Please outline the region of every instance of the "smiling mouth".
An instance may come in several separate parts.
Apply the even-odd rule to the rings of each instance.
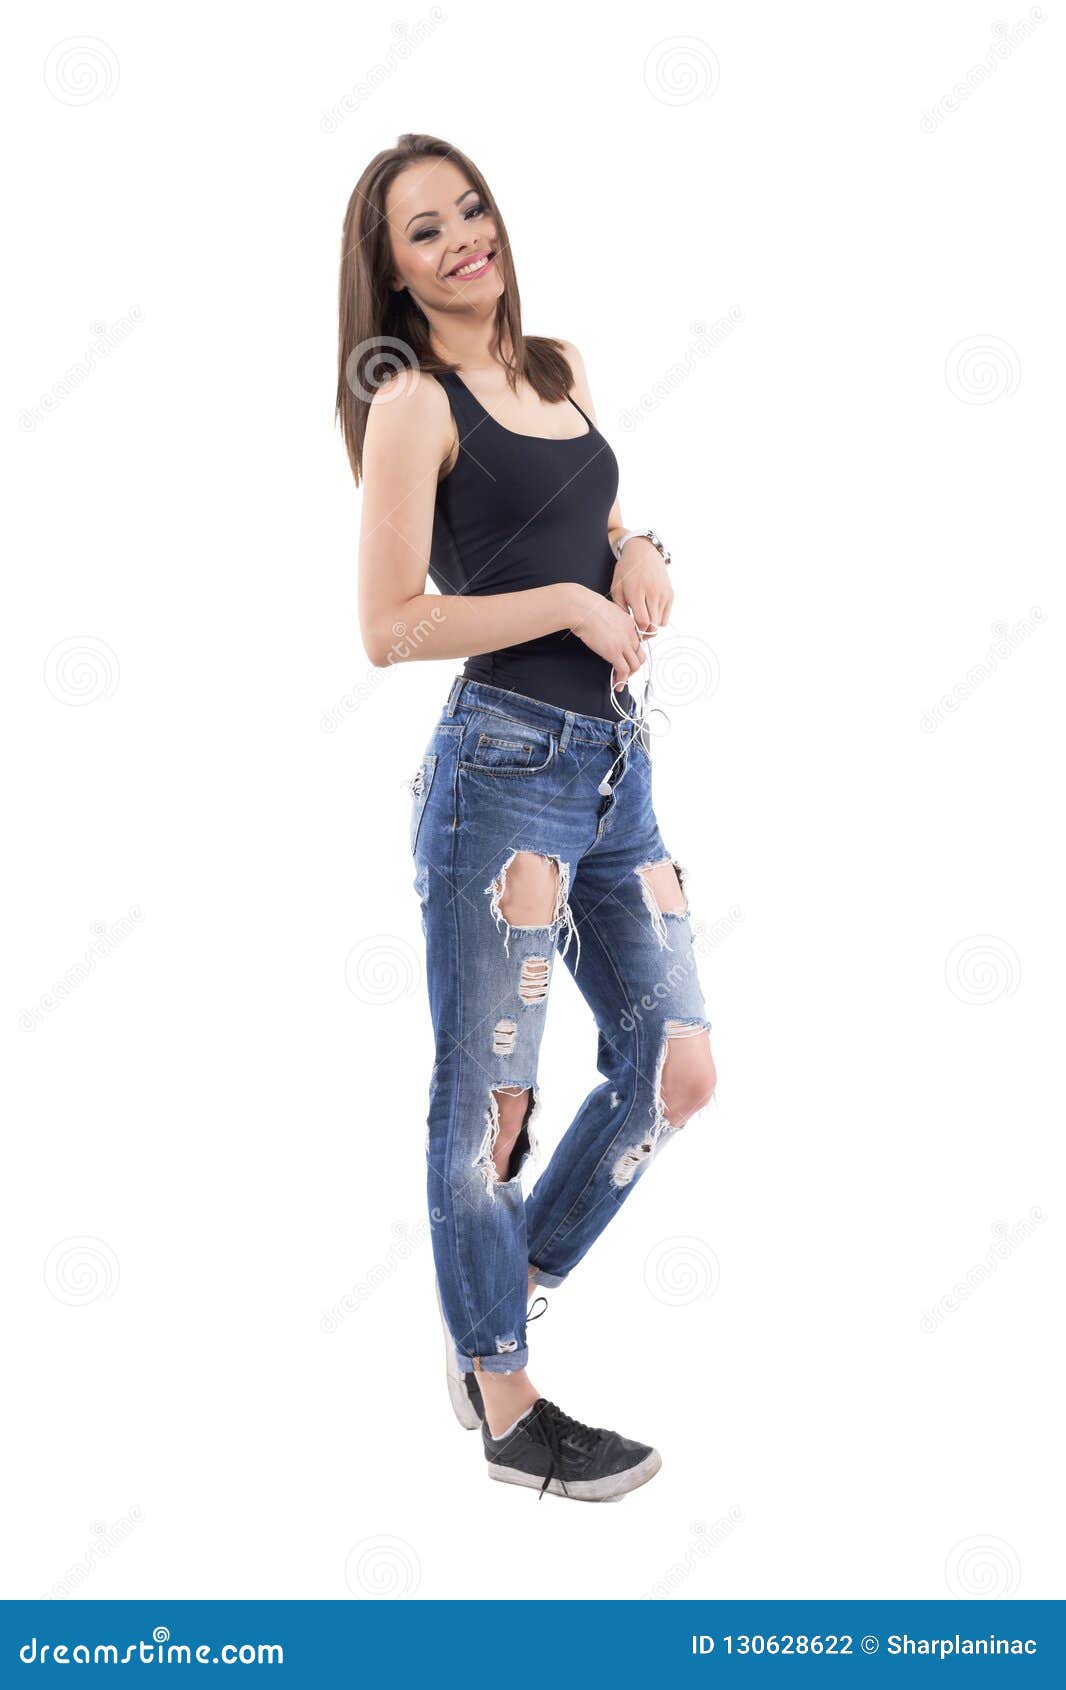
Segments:
[[[447,274],[446,279],[458,279],[463,280],[475,278],[485,272],[494,263],[495,253],[494,249],[479,254],[473,259],[465,263]]]

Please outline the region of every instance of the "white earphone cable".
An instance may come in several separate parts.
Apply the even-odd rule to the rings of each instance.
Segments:
[[[635,711],[633,715],[624,709],[613,686],[611,690],[611,704],[621,721],[631,723],[634,729],[633,737],[642,732],[652,713],[665,714],[653,701],[652,657],[650,644],[645,643],[643,647],[647,672],[643,688],[638,698],[634,699]],[[609,796],[613,789],[613,776],[618,765],[626,761],[632,737],[616,756],[604,780],[599,784],[598,791],[602,796]],[[649,631],[637,628],[638,635],[645,641]]]

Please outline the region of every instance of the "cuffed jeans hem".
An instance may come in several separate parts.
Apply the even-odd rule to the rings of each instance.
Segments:
[[[528,1347],[523,1347],[513,1351],[476,1358],[480,1371],[506,1374],[525,1368],[528,1362]],[[476,1372],[475,1359],[457,1352],[457,1360],[459,1368],[462,1373]]]
[[[535,1284],[548,1288],[556,1288],[565,1282],[567,1275],[556,1275],[541,1269],[532,1262],[529,1262],[529,1274]]]

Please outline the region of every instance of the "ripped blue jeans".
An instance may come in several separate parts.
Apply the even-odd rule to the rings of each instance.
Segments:
[[[544,1286],[560,1285],[616,1213],[667,1142],[676,1135],[661,1103],[660,1080],[669,1038],[709,1028],[696,968],[696,948],[682,888],[682,913],[663,914],[641,871],[669,860],[653,811],[646,728],[575,713],[458,676],[413,782],[411,840],[427,950],[427,979],[435,1039],[427,1134],[428,1188],[436,1271],[443,1309],[462,1370],[509,1372],[526,1365],[527,1273]],[[521,1175],[538,1109],[537,1062],[555,957],[563,959],[596,1018],[600,1083],[586,1098],[527,1197]],[[503,912],[509,867],[520,852],[547,857],[555,864],[555,910],[543,926],[511,926]],[[504,1176],[492,1157],[499,1126],[499,1093],[527,1093],[525,1122]]]

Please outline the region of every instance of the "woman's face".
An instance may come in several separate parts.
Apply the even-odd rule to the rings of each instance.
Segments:
[[[389,227],[393,268],[391,283],[396,290],[406,287],[425,312],[463,309],[479,314],[493,307],[505,288],[494,220],[467,177],[447,158],[426,158],[405,168],[389,187],[386,200],[386,216]]]

